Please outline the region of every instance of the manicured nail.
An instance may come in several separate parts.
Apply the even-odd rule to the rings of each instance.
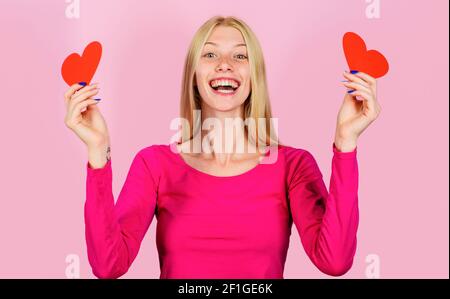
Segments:
[[[350,82],[347,80],[341,80],[341,82]]]
[[[88,85],[87,84],[86,82],[80,82],[77,84],[84,86]]]
[[[101,99],[101,98],[97,98],[93,100],[100,101]]]
[[[351,70],[350,72],[351,74],[355,74],[359,72],[356,70]]]
[[[346,92],[349,93],[349,94],[354,92],[356,90],[350,90]]]

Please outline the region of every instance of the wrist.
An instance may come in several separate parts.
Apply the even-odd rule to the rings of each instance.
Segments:
[[[106,149],[111,146],[110,145],[109,138],[108,139],[90,144],[87,144],[88,151],[97,151]]]
[[[90,166],[94,169],[99,168],[103,168],[110,159],[110,154],[111,152],[109,144],[103,144],[105,145],[90,147],[88,149],[88,159]]]
[[[356,139],[346,139],[336,138],[334,142],[336,149],[340,152],[350,152],[354,151],[357,146],[357,144]]]

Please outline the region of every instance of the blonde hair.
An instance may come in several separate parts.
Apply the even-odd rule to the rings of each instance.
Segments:
[[[267,85],[265,65],[262,50],[256,36],[247,24],[238,18],[231,16],[227,17],[219,16],[214,16],[208,20],[198,29],[193,38],[189,47],[185,60],[181,91],[180,112],[180,118],[188,120],[189,126],[183,126],[181,133],[182,142],[192,139],[196,130],[201,129],[201,125],[197,121],[194,125],[194,110],[201,110],[201,99],[196,86],[194,86],[195,70],[200,58],[203,47],[215,27],[220,25],[233,27],[240,31],[246,43],[250,68],[251,84],[251,89],[250,94],[244,103],[244,113],[245,117],[244,121],[248,118],[252,118],[255,122],[256,128],[252,129],[251,134],[247,134],[250,142],[258,146],[266,146],[280,143],[276,134],[272,129],[272,116]],[[264,118],[265,130],[261,129],[265,134],[266,138],[260,136],[259,118]]]

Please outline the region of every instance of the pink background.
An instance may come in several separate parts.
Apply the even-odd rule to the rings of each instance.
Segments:
[[[365,278],[366,256],[373,253],[380,257],[380,278],[449,278],[448,155],[449,86],[448,59],[448,1],[381,0],[380,19],[366,18],[366,0],[278,1],[140,1],[81,0],[81,14],[79,20],[65,17],[66,0],[0,0],[0,81],[2,85],[0,127],[2,139],[0,161],[0,278],[65,278],[66,255],[77,254],[80,258],[80,277],[93,278],[86,254],[83,213],[87,154],[84,144],[64,125],[65,108],[62,95],[67,88],[60,75],[61,63],[68,54],[81,51],[90,41],[97,40],[104,45],[104,54],[94,80],[100,82],[101,108],[110,128],[114,166],[114,195],[118,195],[133,157],[140,148],[157,143],[167,143],[175,132],[170,130],[169,123],[178,113],[182,68],[188,45],[196,29],[210,17],[217,14],[238,16],[247,22],[256,33],[262,45],[267,65],[269,89],[275,117],[279,118],[280,138],[286,143],[309,150],[316,157],[328,186],[330,174],[335,121],[345,90],[340,84],[341,74],[347,67],[341,47],[342,34],[351,30],[364,37],[369,47],[382,51],[390,61],[391,71],[379,81],[379,101],[383,110],[379,118],[363,133],[358,142],[358,159],[360,171],[360,222],[357,253],[353,267],[345,278]],[[159,265],[155,242],[156,217],[144,240],[139,254],[125,278],[159,278]],[[284,278],[325,277],[310,263],[301,246],[297,231],[293,226]]]

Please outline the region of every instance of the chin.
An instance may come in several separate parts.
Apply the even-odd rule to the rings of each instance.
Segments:
[[[223,106],[219,106],[217,107],[212,107],[212,109],[220,112],[227,112],[235,110],[239,108],[239,106],[229,106],[231,107]]]

